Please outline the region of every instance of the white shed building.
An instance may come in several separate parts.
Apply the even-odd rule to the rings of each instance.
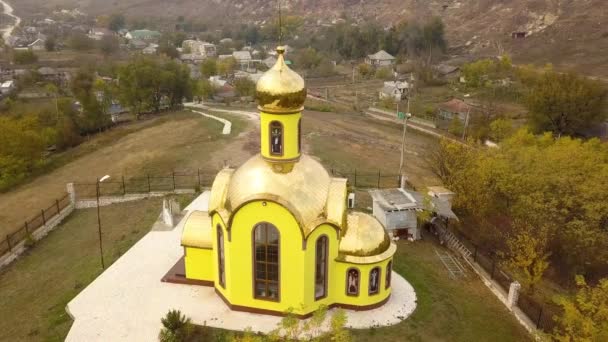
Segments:
[[[430,203],[425,205],[425,196],[417,192],[400,188],[392,188],[394,189],[371,190],[370,194],[373,200],[373,216],[377,218],[386,228],[389,234],[395,236],[411,238],[417,240],[421,238],[421,233],[417,218],[417,213],[425,210],[431,210],[438,215],[444,217],[457,219],[456,215],[452,212],[450,203],[447,199],[429,194]]]

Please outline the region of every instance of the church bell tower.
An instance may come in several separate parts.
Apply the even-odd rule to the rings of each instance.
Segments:
[[[278,56],[276,64],[261,77],[256,86],[256,96],[260,109],[261,154],[264,159],[273,165],[273,171],[285,173],[291,171],[295,163],[301,158],[301,114],[307,94],[304,79],[288,67],[284,60],[285,47],[278,47],[276,51]]]

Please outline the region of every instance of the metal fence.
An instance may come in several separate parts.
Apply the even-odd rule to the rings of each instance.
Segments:
[[[66,193],[63,197],[57,199],[47,208],[43,209],[35,216],[29,220],[26,220],[23,225],[11,233],[6,235],[4,239],[0,241],[0,257],[6,253],[11,251],[14,247],[33,233],[39,228],[43,226],[57,215],[70,204],[69,194]]]
[[[510,284],[515,280],[509,273],[500,267],[500,261],[496,256],[495,252],[481,248],[464,235],[456,233],[459,241],[472,252],[473,260],[487,272],[493,280],[497,282],[504,291],[508,293],[510,288]],[[536,328],[550,333],[556,325],[554,317],[561,315],[561,309],[557,306],[553,304],[541,302],[522,291],[521,290],[518,299],[517,305],[536,326]]]
[[[168,191],[196,189],[202,187],[210,187],[217,173],[202,172],[198,169],[197,172],[187,173],[172,172],[168,174],[160,175],[148,175],[141,177],[127,177],[123,176],[115,178],[111,178],[110,181],[99,183],[99,196],[117,196],[129,194],[138,194],[154,192],[164,192]],[[75,183],[74,185],[77,198],[92,198],[96,197],[97,187],[97,183]]]
[[[380,169],[376,172],[361,172],[356,169],[351,172],[345,172],[331,169],[332,176],[347,178],[349,183],[356,188],[364,189],[369,188],[390,188],[399,187],[401,182],[401,176],[397,174],[382,172]]]

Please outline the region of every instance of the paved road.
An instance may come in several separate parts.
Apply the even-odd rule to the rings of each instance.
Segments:
[[[6,27],[0,29],[0,31],[2,34],[2,38],[5,40],[12,35],[13,30],[21,23],[21,18],[13,14],[13,9],[9,3],[5,0],[0,0],[0,4],[2,4],[3,9],[3,13],[13,18],[14,22],[10,25]]]

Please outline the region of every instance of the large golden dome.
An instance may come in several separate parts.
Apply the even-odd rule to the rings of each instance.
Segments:
[[[291,113],[301,111],[306,98],[307,93],[304,80],[301,76],[289,68],[286,64],[284,58],[285,47],[277,47],[278,59],[274,66],[265,73],[258,81],[256,87],[256,98],[258,102],[260,110],[269,113]]]
[[[256,155],[236,170],[232,176],[227,190],[226,205],[227,210],[233,211],[243,204],[251,200],[273,200],[286,205],[303,225],[312,222],[324,212],[331,180],[329,175],[320,163],[308,156],[303,155],[299,162],[295,163],[293,170],[288,173],[279,173],[274,171],[271,165],[264,160],[260,155]]]

